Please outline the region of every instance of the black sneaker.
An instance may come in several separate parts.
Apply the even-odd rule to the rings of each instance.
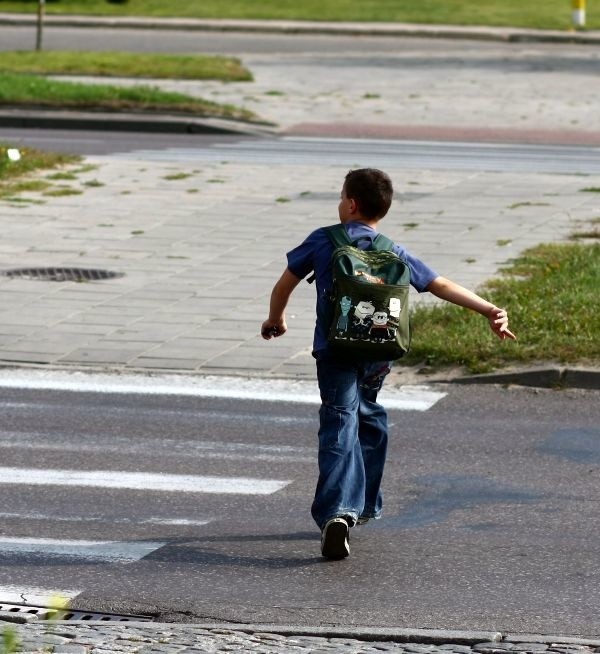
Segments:
[[[349,539],[349,527],[348,522],[343,518],[337,517],[329,520],[326,524],[322,531],[321,546],[322,555],[327,558],[334,559],[341,559],[346,557],[350,554]]]

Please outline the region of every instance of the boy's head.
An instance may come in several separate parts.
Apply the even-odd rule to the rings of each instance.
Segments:
[[[377,220],[383,218],[387,213],[391,205],[393,193],[393,188],[391,180],[387,174],[377,169],[365,168],[349,171],[345,178],[342,194],[342,200],[354,201],[361,216],[370,220]]]

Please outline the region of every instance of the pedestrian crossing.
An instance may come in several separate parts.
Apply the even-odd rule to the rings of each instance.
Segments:
[[[18,370],[0,375],[0,411],[5,417],[0,436],[0,603],[49,607],[56,597],[65,598],[71,608],[85,609],[86,593],[106,576],[113,579],[127,576],[127,566],[153,562],[152,555],[177,545],[179,536],[202,540],[202,531],[210,529],[232,509],[243,513],[248,502],[260,507],[261,496],[272,503],[296,482],[306,483],[308,466],[314,472],[315,446],[286,440],[285,430],[313,431],[316,419],[314,410],[294,409],[261,414],[244,409],[240,401],[290,402],[294,406],[319,403],[317,385],[308,381],[259,380],[212,377],[109,375]],[[394,410],[427,411],[447,394],[420,386],[389,390],[384,403]],[[210,400],[236,400],[229,427],[238,438],[221,439],[196,435],[195,421],[209,423],[218,435],[226,420]],[[241,439],[254,420],[254,430],[269,425],[282,444]],[[168,426],[166,432],[149,430],[141,439],[127,433],[125,425],[157,421]],[[111,407],[111,420],[87,424],[98,412],[98,404]],[[167,463],[166,471],[205,469],[212,474],[178,474],[156,470],[156,466]],[[147,400],[161,395],[188,398],[184,407],[172,408],[171,399]],[[143,410],[138,402],[124,402],[127,394],[144,400]],[[90,462],[88,467],[60,464],[78,460]],[[74,409],[75,397],[80,422],[68,417]],[[179,432],[174,424],[178,417],[185,432]],[[188,402],[203,398],[202,408]],[[81,400],[82,393],[98,401]],[[105,467],[90,464],[106,461]]]

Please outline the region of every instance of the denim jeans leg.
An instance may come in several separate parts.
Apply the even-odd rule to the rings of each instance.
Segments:
[[[362,516],[372,518],[376,518],[381,515],[383,500],[381,486],[387,450],[388,435],[386,410],[377,401],[377,395],[389,370],[389,366],[379,363],[366,367],[359,389],[360,398],[359,413],[359,438],[366,475],[364,508]]]
[[[356,366],[328,360],[318,360],[317,371],[322,403],[319,415],[320,419],[319,440],[319,477],[311,512],[316,523],[322,529],[326,522],[334,516],[349,516],[354,522],[363,511],[365,494],[365,474],[361,448],[358,436],[358,421],[360,397],[358,384],[359,372]]]

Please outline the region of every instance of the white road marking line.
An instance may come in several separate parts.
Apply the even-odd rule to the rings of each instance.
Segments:
[[[282,462],[314,462],[314,448],[282,445],[264,445],[256,443],[224,442],[175,439],[164,438],[139,441],[107,434],[94,433],[91,443],[87,434],[75,434],[68,436],[55,432],[33,431],[22,432],[14,431],[5,431],[0,428],[0,449],[20,449],[65,452],[83,451],[87,453],[98,452],[105,454],[113,452],[128,456],[138,456],[147,455],[149,451],[164,458],[196,457],[200,459]]]
[[[320,404],[317,382],[304,380],[266,379],[250,379],[233,377],[137,374],[115,375],[99,373],[5,369],[0,371],[0,387],[45,390],[108,393],[126,393],[176,395],[269,401],[279,401],[314,404]],[[426,411],[447,394],[424,386],[404,386],[399,388],[384,387],[378,398],[383,405],[390,409]]]
[[[81,590],[56,589],[55,590],[36,587],[28,587],[9,585],[0,585],[0,602],[18,604],[25,604],[33,606],[50,606],[58,598],[63,598],[71,600],[81,593]]]
[[[13,519],[37,521],[64,522],[84,522],[99,523],[140,525],[149,524],[163,526],[203,526],[212,522],[212,519],[199,520],[186,518],[172,519],[165,519],[156,517],[141,518],[86,516],[61,516],[50,514],[23,512],[0,512],[0,519]]]
[[[31,469],[0,467],[0,484],[93,487],[120,489],[199,493],[265,495],[275,493],[288,485],[290,481],[236,477],[220,477],[151,473],[105,471],[101,470],[91,471],[41,469]]]
[[[48,556],[60,556],[73,557],[102,562],[130,562],[137,561],[159,548],[165,546],[165,542],[140,542],[100,541],[72,540],[59,540],[43,538],[0,537],[0,553],[41,554]]]

